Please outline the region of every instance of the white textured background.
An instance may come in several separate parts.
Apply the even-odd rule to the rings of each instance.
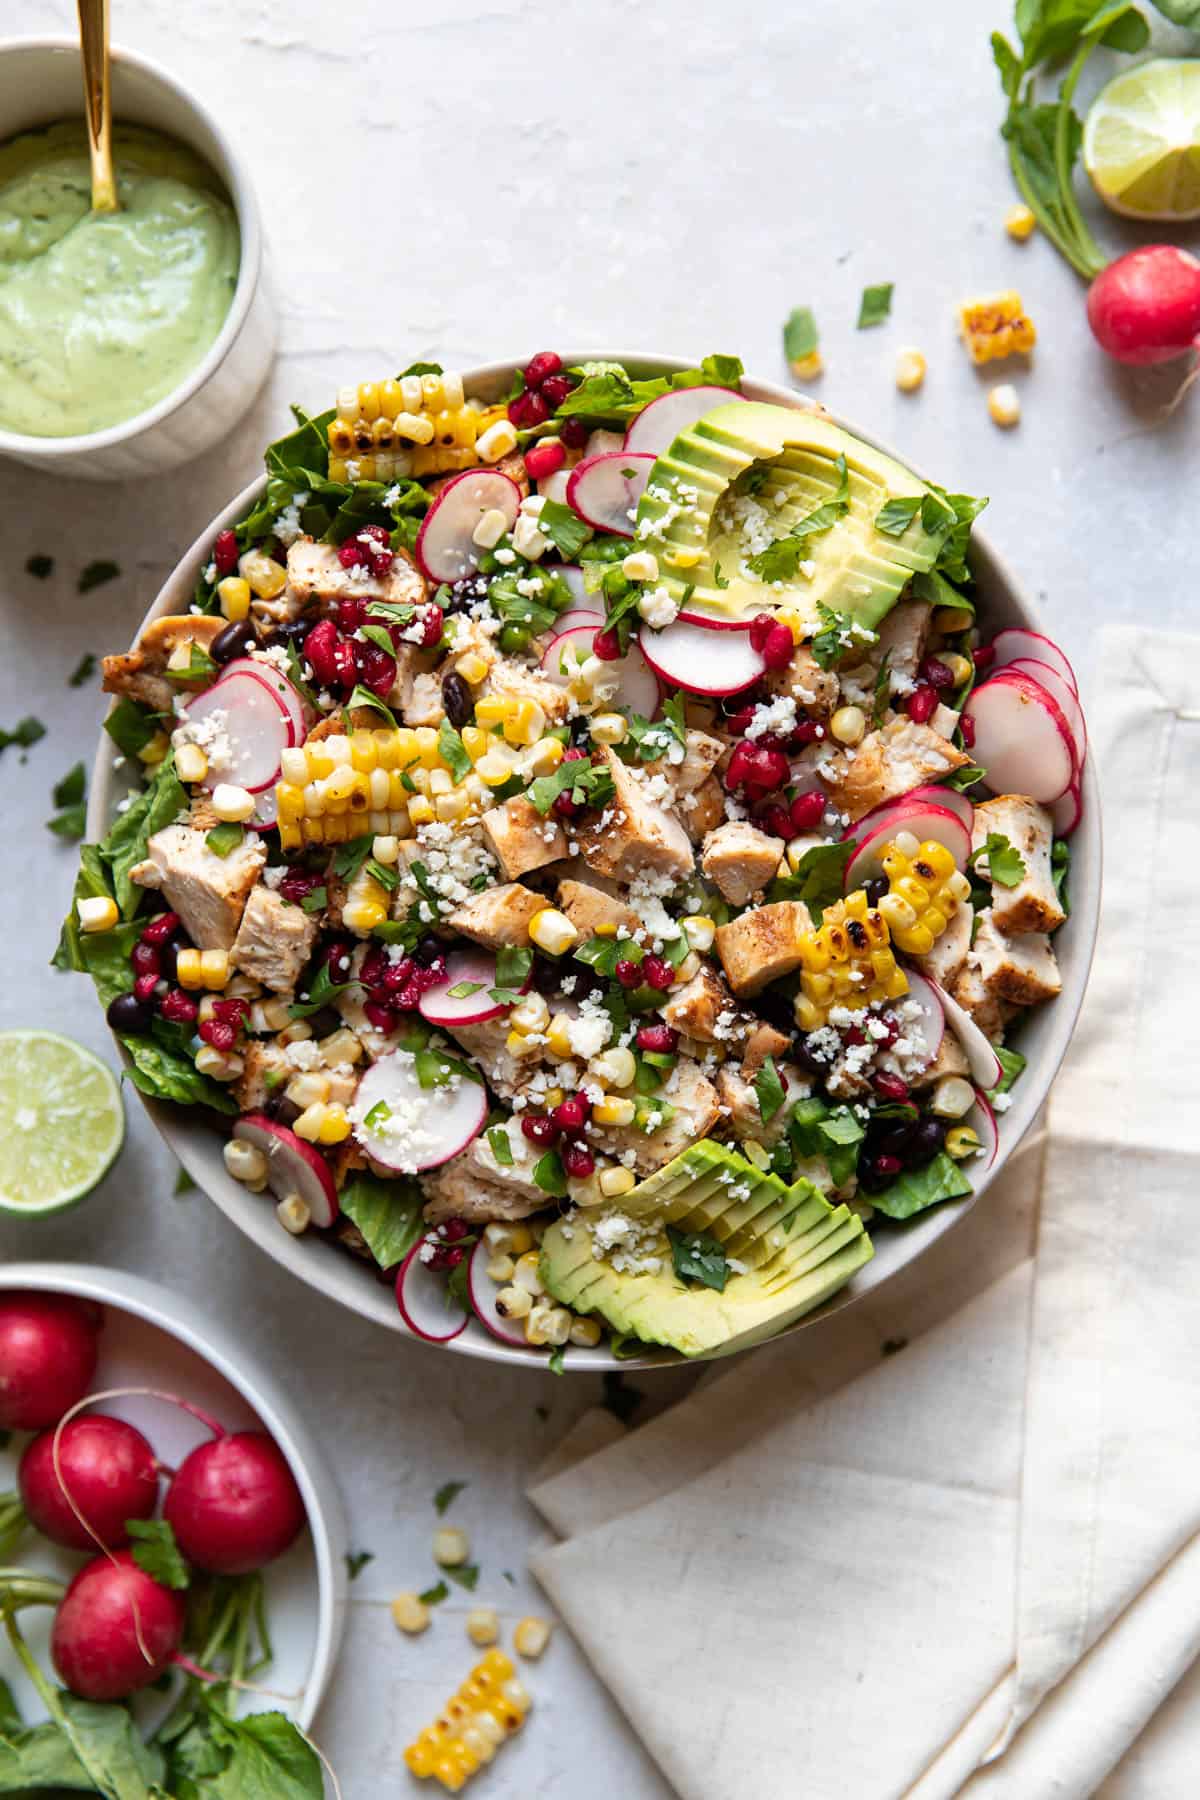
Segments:
[[[1200,445],[1200,393],[1166,426],[1154,421],[1174,377],[1130,377],[1103,362],[1087,334],[1080,283],[1043,242],[1013,246],[1000,225],[1011,196],[997,131],[998,91],[986,37],[1003,19],[1003,0],[930,0],[919,10],[875,0],[753,9],[706,0],[437,1],[429,6],[274,0],[209,0],[202,6],[119,0],[114,38],[166,64],[224,117],[256,173],[282,321],[281,357],[257,406],[224,448],[176,475],[127,487],[65,485],[12,466],[0,467],[0,725],[33,710],[50,730],[26,760],[3,754],[0,1022],[59,1028],[112,1055],[86,984],[46,969],[71,880],[72,853],[44,830],[52,783],[93,749],[102,703],[96,687],[70,691],[65,679],[84,651],[123,647],[166,572],[209,517],[253,472],[291,397],[319,410],[342,380],[382,376],[426,354],[453,366],[572,342],[693,354],[734,350],[760,375],[781,376],[780,321],[797,302],[817,308],[828,368],[818,393],[949,485],[993,496],[985,527],[1029,583],[1087,681],[1091,630],[1101,616],[1196,621],[1194,458]],[[399,1640],[386,1617],[391,1592],[427,1581],[432,1490],[446,1478],[471,1479],[451,1517],[470,1528],[483,1569],[479,1593],[515,1618],[532,1599],[522,1568],[536,1526],[520,1495],[526,1474],[595,1392],[596,1383],[501,1372],[406,1345],[326,1305],[252,1250],[199,1194],[173,1199],[173,1163],[130,1098],[128,1146],[115,1172],[83,1210],[35,1229],[0,1224],[0,1253],[113,1262],[179,1286],[235,1327],[317,1417],[348,1497],[354,1543],[376,1555],[357,1582],[342,1672],[319,1733],[351,1797],[406,1791],[399,1752],[471,1661],[457,1602],[445,1605],[426,1639]],[[480,1792],[526,1800],[661,1800],[666,1791],[562,1636],[534,1675],[536,1722],[480,1782]],[[1017,283],[1041,331],[1035,366],[1017,374],[1026,414],[1016,433],[997,432],[953,330],[957,298]],[[75,10],[62,0],[0,0],[0,32],[69,32]],[[893,320],[872,333],[853,330],[862,286],[895,280]],[[931,370],[920,396],[900,397],[890,379],[897,348],[922,346]],[[97,556],[119,561],[123,578],[87,597],[74,592],[77,569]],[[54,580],[40,585],[22,572],[31,551],[56,555]],[[1106,218],[1101,235],[1116,249],[1137,236]]]

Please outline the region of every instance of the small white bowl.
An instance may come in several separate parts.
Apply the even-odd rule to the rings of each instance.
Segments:
[[[243,1695],[241,1711],[282,1708],[308,1731],[333,1674],[345,1624],[347,1531],[341,1498],[317,1441],[287,1395],[229,1334],[182,1296],[124,1271],[82,1264],[31,1262],[0,1266],[0,1292],[22,1290],[66,1294],[101,1303],[105,1311],[95,1389],[143,1385],[173,1392],[206,1409],[235,1430],[262,1427],[279,1445],[300,1488],[310,1528],[266,1573],[268,1617],[275,1648],[275,1661],[262,1678],[264,1686],[290,1699]],[[105,1406],[143,1431],[167,1463],[173,1465],[210,1434],[180,1410],[150,1398],[131,1397]],[[81,1555],[57,1549],[31,1533],[22,1540],[15,1560],[68,1579],[82,1563]],[[28,1639],[45,1667],[51,1612],[42,1608],[28,1615]],[[0,1455],[0,1488],[11,1488],[22,1437]],[[0,1650],[1,1674],[19,1688],[21,1674]],[[20,1692],[30,1718],[41,1710],[31,1689]]]
[[[1099,791],[1090,757],[1083,776],[1084,816],[1072,840],[1071,917],[1056,944],[1064,987],[1057,1000],[1034,1011],[1022,1028],[1020,1043],[1030,1066],[1013,1091],[1011,1108],[1000,1119],[998,1155],[970,1198],[934,1208],[906,1226],[878,1231],[875,1257],[826,1305],[789,1329],[799,1331],[875,1289],[918,1256],[961,1218],[995,1179],[1037,1115],[1070,1041],[1086,987],[1098,922],[1102,854]],[[404,1336],[413,1336],[398,1312],[390,1283],[381,1282],[364,1264],[330,1244],[288,1234],[276,1221],[273,1206],[254,1196],[227,1173],[221,1156],[225,1132],[194,1112],[140,1097],[176,1157],[226,1216],[272,1258],[334,1300]],[[1043,624],[1026,591],[977,530],[970,540],[983,620],[989,629],[1018,625],[1040,632]],[[205,529],[166,582],[140,629],[162,613],[185,611],[216,533],[241,519],[266,485],[262,478],[245,488]],[[92,842],[106,835],[130,779],[113,772],[115,746],[102,731],[90,786],[86,836]],[[474,1320],[443,1349],[535,1370],[544,1369],[545,1359],[499,1341]],[[565,1368],[584,1371],[630,1369],[686,1360],[669,1353],[647,1352],[645,1359],[616,1359],[604,1343],[593,1349],[571,1348]],[[563,355],[569,365],[596,358],[619,361],[639,377],[691,367],[679,358],[644,353],[588,350]],[[505,361],[462,372],[468,392],[493,401],[508,392],[517,364]],[[793,389],[747,378],[742,387],[746,397],[796,409],[809,405]],[[835,421],[892,456],[898,454],[852,422],[833,415]]]
[[[247,169],[217,120],[162,69],[129,51],[112,50],[112,102],[115,121],[147,125],[189,146],[208,162],[225,185],[239,222],[241,259],[237,287],[222,329],[206,354],[169,396],[134,417],[93,434],[48,438],[0,430],[0,454],[46,472],[98,480],[115,480],[160,473],[190,460],[224,438],[249,407],[269,370],[275,345],[275,317],[262,281],[262,235],[259,210]],[[82,115],[82,75],[78,43],[67,38],[0,41],[0,128],[4,141],[32,127]]]

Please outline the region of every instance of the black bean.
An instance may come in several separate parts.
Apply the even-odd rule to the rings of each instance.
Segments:
[[[267,1115],[286,1128],[291,1126],[300,1115],[302,1109],[280,1089],[268,1096],[264,1108]]]
[[[414,960],[422,967],[430,967],[441,956],[445,953],[446,947],[436,936],[427,933],[416,945],[412,953]]]
[[[108,1007],[106,1016],[109,1026],[115,1031],[123,1033],[140,1033],[149,1029],[154,1015],[154,1008],[150,1003],[140,1001],[130,992],[116,996]]]
[[[874,1151],[905,1158],[913,1139],[916,1126],[915,1121],[887,1121],[870,1133],[870,1143]]]
[[[338,1030],[343,1022],[340,1016],[332,1008],[326,1007],[311,1015],[308,1020],[312,1030],[313,1037],[317,1039],[327,1036]]]
[[[173,983],[177,980],[177,960],[181,945],[173,939],[159,947],[160,970],[162,977]]]
[[[444,676],[441,683],[442,700],[446,715],[452,725],[458,729],[470,722],[473,715],[473,701],[470,688],[463,676],[454,671]]]
[[[863,885],[869,907],[876,908],[880,900],[889,892],[889,882],[884,878],[878,877],[868,881]]]
[[[918,1168],[925,1166],[942,1150],[946,1128],[942,1122],[931,1116],[924,1116],[912,1127],[910,1141],[904,1160],[909,1167]]]
[[[249,618],[226,625],[212,641],[209,653],[213,661],[218,664],[225,664],[245,655],[258,639],[254,625]]]
[[[292,621],[287,621],[274,626],[267,636],[267,643],[292,643],[299,647],[312,629],[316,622],[315,618],[310,617]]]

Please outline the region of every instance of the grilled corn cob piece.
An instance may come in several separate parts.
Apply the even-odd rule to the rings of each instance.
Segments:
[[[465,404],[461,376],[425,374],[365,383],[340,389],[337,396],[337,415],[329,426],[330,476],[332,480],[391,480],[412,475],[420,476],[475,466],[479,459],[475,449],[480,414]]]
[[[961,334],[974,363],[978,365],[1019,353],[1028,354],[1036,344],[1036,328],[1025,313],[1021,296],[1013,289],[993,296],[979,298],[962,303],[958,312]]]
[[[800,939],[801,969],[800,991],[794,1004],[797,1021],[803,1031],[813,1031],[826,1024],[831,1007],[859,1009],[875,1002],[897,999],[908,991],[908,979],[896,962],[890,945],[888,924],[879,911],[869,908],[865,891],[860,889],[825,910],[822,925]]]
[[[971,889],[966,876],[959,871],[949,850],[933,839],[919,844],[912,833],[901,833],[885,849],[881,862],[889,881],[889,893],[880,899],[878,909],[886,921],[893,942],[902,950],[912,955],[927,954]]]
[[[520,1728],[531,1704],[530,1694],[516,1678],[512,1659],[498,1649],[492,1649],[483,1657],[431,1726],[422,1731],[403,1753],[407,1767],[417,1778],[435,1777],[449,1793],[459,1793],[472,1774],[492,1759],[497,1749]]]

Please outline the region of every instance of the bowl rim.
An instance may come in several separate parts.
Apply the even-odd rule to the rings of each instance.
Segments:
[[[1095,863],[1095,879],[1080,893],[1073,888],[1071,922],[1076,940],[1077,983],[1040,1015],[1051,1021],[1049,1041],[1037,1061],[1038,1080],[1018,1083],[1003,1121],[996,1161],[979,1177],[971,1194],[932,1210],[906,1227],[915,1242],[907,1255],[885,1270],[872,1261],[826,1303],[776,1336],[793,1335],[879,1290],[970,1211],[1004,1169],[1042,1109],[1071,1040],[1086,991],[1098,930],[1103,852],[1099,789],[1093,756],[1087,756],[1083,772],[1084,814],[1076,842],[1086,842]],[[366,1269],[348,1294],[322,1278],[322,1260],[302,1240],[281,1231],[257,1233],[248,1223],[244,1205],[210,1190],[203,1160],[174,1128],[173,1108],[139,1093],[139,1098],[168,1145],[210,1200],[259,1248],[318,1292],[415,1344],[542,1372],[544,1361],[492,1337],[481,1325],[444,1344],[428,1344],[406,1326],[395,1305],[386,1316],[367,1302],[373,1278]],[[191,594],[197,569],[208,561],[214,535],[240,517],[266,484],[265,473],[247,484],[201,532],[171,571],[137,629],[135,639],[152,619],[170,608],[175,587]],[[1043,631],[1045,621],[1010,567],[976,526],[971,533],[972,560],[988,583],[1001,592],[1028,630]],[[919,475],[910,461],[851,421],[792,389],[747,373],[742,382],[759,398],[797,410],[815,410]],[[603,1346],[569,1356],[564,1369],[572,1373],[647,1370],[718,1360],[647,1349],[645,1356],[617,1358]],[[111,818],[114,745],[101,725],[89,786],[87,840],[105,835]],[[649,352],[584,349],[561,353],[567,365],[593,360],[619,361],[628,369],[672,372],[697,366],[691,359]],[[468,388],[506,385],[519,363],[507,358],[463,370]],[[114,1036],[117,1053],[126,1062],[126,1053]]]
[[[95,432],[58,437],[42,437],[0,429],[0,455],[42,460],[48,463],[125,444],[172,417],[207,384],[228,356],[248,316],[262,273],[263,239],[261,216],[247,164],[214,113],[155,60],[115,44],[111,49],[112,63],[128,66],[160,86],[183,114],[196,114],[214,138],[226,163],[228,177],[215,170],[228,192],[239,227],[239,269],[237,285],[222,327],[202,359],[167,396],[133,417]],[[42,51],[79,53],[78,41],[68,36],[46,36],[0,39],[0,60],[13,54]],[[38,126],[30,125],[3,136],[2,142]],[[179,140],[192,147],[185,136]]]
[[[215,1344],[192,1322],[193,1302],[138,1274],[95,1264],[31,1261],[0,1265],[0,1291],[51,1291],[86,1298],[132,1314],[187,1346],[237,1390],[280,1445],[300,1489],[309,1524],[317,1575],[317,1624],[310,1671],[294,1717],[303,1730],[309,1730],[323,1700],[338,1659],[344,1626],[346,1576],[337,1543],[346,1536],[339,1503],[336,1516],[311,1473],[311,1464],[318,1463],[324,1488],[338,1494],[332,1474],[313,1444],[298,1445],[290,1416],[291,1402],[274,1392],[274,1381],[263,1373],[252,1353],[238,1352],[245,1360],[235,1362],[225,1349]]]

